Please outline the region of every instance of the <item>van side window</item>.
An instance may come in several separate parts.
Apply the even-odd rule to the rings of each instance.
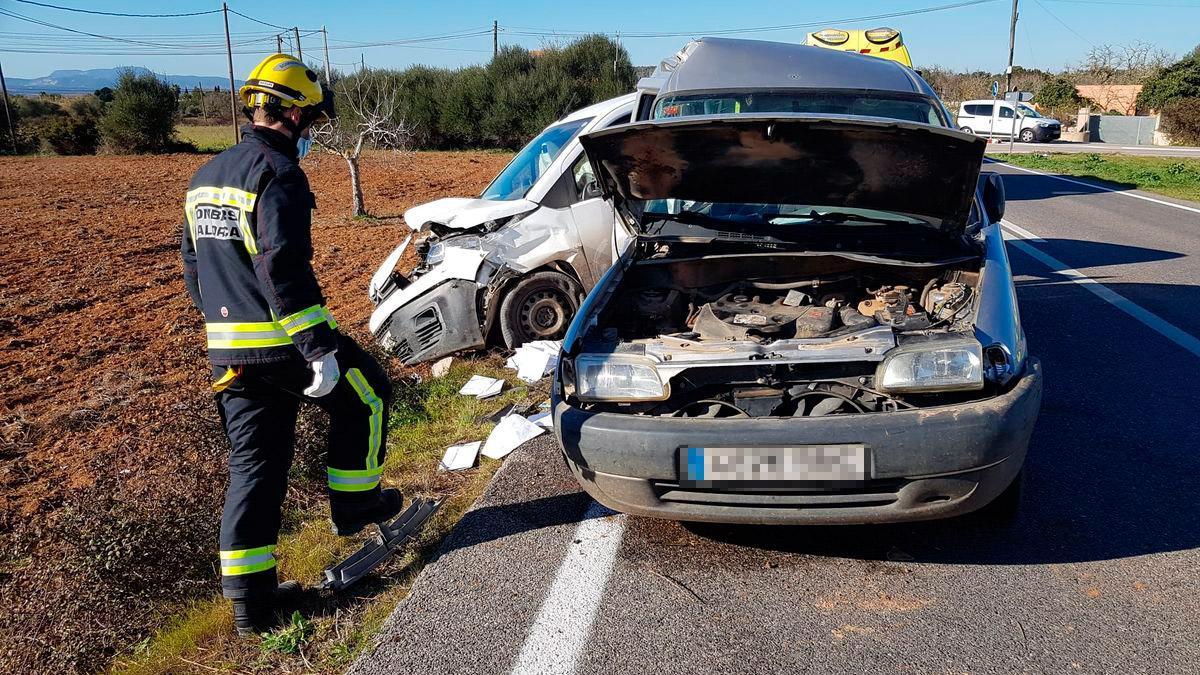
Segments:
[[[966,111],[971,115],[984,116],[992,116],[992,106],[990,105],[973,104],[965,106]]]
[[[581,154],[572,167],[571,172],[575,188],[575,201],[580,201],[583,197],[583,193],[588,184],[595,182],[595,178],[592,167],[585,154]]]
[[[1015,117],[1013,109],[1009,107],[1001,107],[999,113],[999,117],[1003,118],[1010,119]]]
[[[609,128],[621,125],[630,123],[631,119],[631,114],[627,114],[622,116],[621,116],[607,124],[605,128]]]

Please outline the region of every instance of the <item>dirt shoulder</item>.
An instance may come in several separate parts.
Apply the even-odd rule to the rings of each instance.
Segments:
[[[224,483],[225,442],[208,391],[201,318],[189,305],[181,282],[178,252],[183,195],[188,179],[207,156],[178,155],[153,157],[37,157],[0,159],[0,211],[7,215],[0,233],[0,426],[0,604],[6,628],[0,636],[0,668],[10,673],[38,669],[91,671],[105,667],[114,653],[143,638],[182,602],[211,596],[216,588],[215,543]],[[349,202],[344,166],[336,158],[320,157],[306,164],[319,206],[314,225],[315,267],[342,329],[363,341],[370,305],[364,290],[369,275],[399,238],[403,209],[437,197],[478,193],[509,157],[485,152],[370,156],[364,165],[367,206],[380,220],[346,218]],[[300,454],[315,454],[315,445],[307,441]]]

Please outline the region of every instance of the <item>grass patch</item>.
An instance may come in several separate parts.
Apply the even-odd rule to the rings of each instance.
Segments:
[[[223,151],[234,144],[234,134],[230,125],[176,125],[176,136],[181,141],[191,143],[201,152],[212,153]]]
[[[1032,153],[1028,154],[996,154],[989,157],[1015,165],[1053,173],[1085,177],[1116,183],[1126,187],[1144,190],[1172,197],[1196,201],[1200,201],[1200,159],[1188,158],[1134,156],[1118,154],[1080,153]]]
[[[480,419],[509,404],[536,404],[548,398],[548,392],[521,383],[498,357],[480,359],[457,359],[448,376],[426,381],[399,380],[392,407],[384,475],[386,484],[400,487],[406,496],[435,495],[444,499],[441,509],[404,556],[384,565],[348,593],[326,597],[309,590],[297,614],[272,633],[249,640],[234,637],[230,605],[217,596],[180,610],[167,626],[114,661],[113,672],[134,675],[161,675],[183,671],[316,672],[342,672],[371,641],[397,604],[407,596],[412,583],[441,542],[485,488],[500,462],[481,457],[479,467],[462,472],[441,472],[436,469],[445,447],[457,442],[485,439],[494,423]],[[281,579],[297,579],[309,587],[321,580],[324,569],[358,547],[366,537],[338,538],[330,533],[326,507],[288,512],[285,522],[293,524],[280,538],[278,553]],[[473,373],[505,378],[509,385],[504,393],[485,402],[456,393]]]

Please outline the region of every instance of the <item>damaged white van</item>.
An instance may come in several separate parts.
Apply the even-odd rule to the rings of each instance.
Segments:
[[[610,203],[604,200],[578,139],[580,135],[630,122],[635,96],[630,94],[580,109],[549,127],[527,144],[478,198],[447,198],[410,208],[403,217],[413,232],[391,253],[371,279],[368,292],[376,306],[368,327],[381,345],[407,365],[462,350],[481,347],[493,340],[511,347],[533,340],[562,338],[584,295],[610,266],[614,256],[613,235],[615,216]],[[429,234],[417,244],[418,267],[407,276],[395,269],[406,249],[423,230]]]

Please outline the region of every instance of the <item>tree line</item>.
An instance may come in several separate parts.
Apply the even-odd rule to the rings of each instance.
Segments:
[[[397,101],[392,114],[408,132],[411,149],[517,148],[551,122],[578,108],[631,91],[635,84],[635,71],[624,48],[608,37],[596,35],[537,50],[506,46],[486,65],[452,69],[413,66],[402,70],[374,69],[334,75],[333,90],[344,91],[339,81],[368,81],[371,91],[386,92]],[[18,148],[22,153],[90,154],[99,151],[115,153],[142,153],[188,151],[188,146],[174,138],[175,125],[182,119],[209,118],[228,122],[228,92],[195,89],[186,92],[151,75],[124,72],[114,88],[79,97],[45,95],[14,98],[14,116]],[[353,108],[339,100],[335,100],[345,124],[357,125]],[[5,137],[0,147],[11,148],[11,140]],[[7,134],[7,125],[0,122],[0,134]]]

